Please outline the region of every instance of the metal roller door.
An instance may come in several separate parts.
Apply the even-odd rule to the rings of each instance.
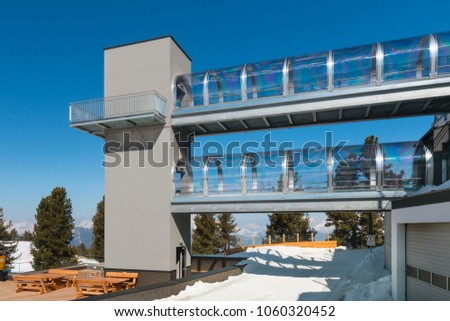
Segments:
[[[450,223],[433,223],[431,224],[408,224],[406,227],[406,294],[407,300],[450,300],[449,282],[450,272]]]

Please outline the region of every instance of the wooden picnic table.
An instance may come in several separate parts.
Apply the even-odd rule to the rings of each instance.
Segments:
[[[84,279],[77,279],[74,284],[77,292],[76,297],[80,297],[88,295],[99,295],[117,291],[122,289],[124,287],[124,283],[128,280],[124,278],[106,277],[94,277],[96,278]]]
[[[46,293],[50,290],[59,288],[58,287],[65,275],[46,273],[34,273],[36,274],[20,275],[14,275],[13,278],[16,283],[16,293],[24,290],[39,290],[41,294]]]
[[[109,285],[110,291],[111,289],[113,293],[114,292],[121,289],[126,281],[130,280],[130,278],[114,277],[94,277],[96,278],[92,278],[92,280],[97,280],[101,282],[105,282]]]

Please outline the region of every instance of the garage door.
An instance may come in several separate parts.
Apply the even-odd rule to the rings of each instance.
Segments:
[[[407,224],[406,229],[406,288],[407,300],[450,300],[449,282],[450,272],[450,223],[434,224]]]

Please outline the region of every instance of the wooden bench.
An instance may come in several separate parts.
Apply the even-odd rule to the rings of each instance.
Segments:
[[[76,290],[76,298],[84,297],[85,296],[100,295],[105,294],[111,292],[108,288],[108,282],[104,280],[86,279],[76,279],[74,282],[74,286]]]
[[[135,287],[137,283],[138,273],[134,272],[113,272],[109,271],[111,272],[106,272],[106,277],[121,278],[125,279],[124,281],[125,289],[131,289]]]
[[[64,275],[50,274],[31,274],[29,275],[13,275],[13,279],[16,284],[16,293],[25,290],[36,290],[40,292],[40,294],[46,293],[50,290],[54,290],[58,289],[58,283],[63,279]]]
[[[66,287],[72,286],[73,287],[74,286],[74,282],[76,279],[79,271],[77,270],[57,269],[50,269],[49,268],[48,273],[53,274],[57,274],[64,275],[63,282],[64,283]]]
[[[36,290],[40,292],[40,294],[47,293],[47,291],[43,280],[41,277],[37,277],[32,275],[13,275],[12,277],[16,284],[16,293],[21,291],[28,290]]]

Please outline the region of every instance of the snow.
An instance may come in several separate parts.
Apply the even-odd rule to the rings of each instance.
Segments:
[[[88,229],[92,229],[93,228],[93,224],[92,220],[85,220],[81,222],[76,226],[79,227]]]
[[[18,241],[17,251],[15,254],[18,258],[13,262],[11,272],[16,273],[22,273],[27,272],[34,271],[32,265],[33,257],[31,253],[31,242],[27,241]],[[100,266],[101,264],[96,260],[83,257],[77,257],[79,265],[87,265]]]
[[[100,265],[99,261],[98,261],[94,259],[88,258],[81,256],[77,256],[78,264],[81,265],[85,265],[83,264],[90,265],[96,265],[94,266]]]
[[[384,267],[384,247],[380,247],[373,250],[373,252],[368,254],[355,268],[351,273],[350,280],[344,300],[357,301],[362,300],[381,301],[392,300],[391,289],[391,277],[389,272]]]
[[[27,221],[23,221],[21,222],[13,223],[13,224],[9,230],[16,229],[16,230],[20,236],[21,235],[26,231],[32,232],[34,228],[34,223]]]
[[[281,301],[304,300],[391,300],[390,291],[390,279],[389,272],[383,268],[384,252],[383,248],[379,248],[370,253],[369,249],[359,250],[349,250],[345,248],[331,249],[318,249],[276,246],[251,249],[235,255],[248,258],[242,263],[246,265],[242,274],[232,277],[225,281],[216,283],[206,283],[199,281],[178,294],[163,300],[180,301],[190,300],[197,301]]]
[[[32,266],[32,262],[33,258],[31,254],[31,242],[27,241],[18,241],[17,252],[13,255],[18,257],[17,258],[17,259],[13,261],[11,272],[18,273],[29,272],[34,270]]]

